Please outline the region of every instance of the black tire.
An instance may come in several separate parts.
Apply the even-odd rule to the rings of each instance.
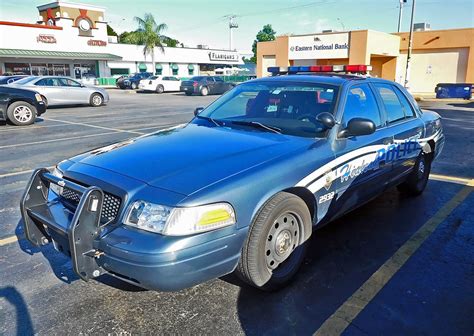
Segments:
[[[104,101],[103,97],[101,94],[97,93],[93,93],[90,98],[90,105],[93,107],[99,107],[103,105]]]
[[[200,91],[201,96],[207,96],[209,93],[209,89],[206,87],[202,87]]]
[[[310,211],[302,199],[290,193],[280,192],[272,197],[258,212],[251,226],[242,250],[241,258],[235,272],[244,282],[262,290],[269,291],[277,290],[285,286],[291,281],[303,262],[312,228]]]
[[[164,88],[163,85],[159,84],[156,89],[156,93],[160,94],[164,92]]]
[[[413,170],[405,181],[399,185],[397,187],[400,192],[407,194],[411,196],[417,196],[423,193],[428,181],[431,168],[431,161],[428,155],[424,153],[421,153],[417,160]]]
[[[45,96],[41,96],[46,108],[48,107],[48,102],[46,97]]]
[[[15,125],[20,126],[24,126],[28,125],[33,124],[35,120],[37,115],[37,111],[35,106],[23,101],[16,101],[9,105],[7,111],[7,116],[9,121]]]
[[[185,94],[188,96],[190,96],[194,93],[189,92],[185,92]]]
[[[135,90],[136,89],[138,88],[137,84],[135,83],[131,83],[131,89]]]

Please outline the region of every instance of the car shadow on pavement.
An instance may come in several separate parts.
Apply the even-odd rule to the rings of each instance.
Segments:
[[[447,105],[455,107],[468,108],[474,108],[474,101],[469,101],[471,102],[459,103],[451,103],[447,104]]]
[[[74,273],[70,259],[66,256],[56,251],[51,243],[45,246],[37,247],[30,243],[25,237],[23,222],[22,218],[17,225],[15,232],[18,242],[19,246],[22,251],[31,255],[38,253],[42,253],[46,260],[48,260],[52,270],[57,278],[63,282],[69,284],[79,279],[79,277]]]
[[[221,279],[232,284],[241,286],[237,301],[240,324],[246,335],[259,335],[288,334],[305,335],[313,334],[337,309],[349,297],[410,237],[427,218],[419,209],[437,206],[439,195],[433,195],[417,198],[411,198],[392,189],[381,196],[318,230],[314,231],[309,243],[307,256],[294,281],[287,287],[275,292],[263,292],[244,284],[232,274]]]
[[[33,335],[35,334],[33,326],[29,312],[28,307],[23,297],[16,288],[9,286],[5,287],[0,287],[0,297],[10,303],[10,305],[14,307],[16,316],[16,322],[13,324],[17,326],[16,335],[20,336],[25,335]],[[6,307],[2,307],[2,313],[6,315],[5,308]],[[8,323],[12,324],[13,321],[9,321]],[[8,322],[4,319],[5,323]]]

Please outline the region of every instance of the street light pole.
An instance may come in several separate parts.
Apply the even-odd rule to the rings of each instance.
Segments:
[[[238,24],[233,20],[237,17],[234,15],[230,15],[229,17],[228,15],[229,21],[229,50],[233,50],[233,29],[238,28]]]
[[[405,79],[404,86],[408,91],[409,89],[410,69],[411,55],[412,51],[413,39],[413,28],[414,22],[415,8],[415,4],[416,0],[412,0],[412,7],[410,25],[409,39],[408,43],[407,60],[406,64]]]
[[[398,30],[396,31],[400,32],[401,30],[402,17],[403,11],[403,4],[406,3],[407,0],[399,0],[399,13],[398,26]]]

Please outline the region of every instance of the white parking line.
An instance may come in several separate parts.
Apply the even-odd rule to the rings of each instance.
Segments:
[[[94,125],[90,124],[75,122],[61,120],[49,118],[43,118],[44,120],[48,120],[52,121],[65,123],[68,124],[85,126],[95,128],[107,130],[111,130],[117,132],[125,132],[137,134],[139,134],[140,135],[144,133],[135,132],[133,131],[120,129],[107,127]]]
[[[31,170],[27,170],[15,172],[3,174],[0,174],[0,178],[16,176],[26,174],[31,173],[35,170],[33,169],[29,169]],[[51,167],[46,167],[47,169],[51,169],[55,167],[53,166],[49,166]]]

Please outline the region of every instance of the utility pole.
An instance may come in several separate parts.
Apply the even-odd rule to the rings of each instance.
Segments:
[[[402,17],[403,11],[403,5],[408,1],[406,0],[399,0],[399,13],[398,26],[398,30],[396,31],[400,32],[401,30]]]
[[[233,29],[234,29],[238,28],[238,24],[233,20],[236,18],[236,15],[229,15],[227,16],[229,19],[229,50],[233,50]]]
[[[410,25],[409,39],[408,43],[407,60],[406,64],[405,79],[404,86],[408,91],[409,89],[410,69],[411,55],[412,51],[413,37],[413,28],[414,22],[415,8],[415,4],[416,0],[412,0],[412,7]]]

